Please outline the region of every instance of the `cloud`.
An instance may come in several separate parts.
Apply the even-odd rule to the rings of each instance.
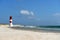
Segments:
[[[29,15],[30,14],[29,11],[25,10],[21,10],[20,13],[24,15]]]
[[[31,10],[31,13],[30,11],[31,15],[35,15],[34,14]]]
[[[26,10],[22,10],[19,12],[23,15],[29,15],[33,16],[35,14],[31,11]]]
[[[60,16],[60,13],[56,13],[54,14],[52,15],[54,16]]]
[[[40,18],[39,18],[35,15],[33,11],[23,10],[22,10],[19,12],[23,15],[27,15],[25,17],[30,20],[33,20],[40,21]]]

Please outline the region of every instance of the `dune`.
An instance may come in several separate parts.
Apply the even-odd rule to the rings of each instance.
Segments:
[[[51,32],[47,31],[49,32],[43,31],[36,31],[28,30],[24,30],[20,29],[22,30],[14,29],[7,27],[10,25],[0,25],[0,40],[60,40],[60,33],[58,32]]]

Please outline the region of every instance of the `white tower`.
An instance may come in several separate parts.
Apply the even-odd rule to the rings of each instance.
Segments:
[[[12,21],[12,16],[10,16],[9,23],[10,23],[9,26],[12,27],[13,26]]]

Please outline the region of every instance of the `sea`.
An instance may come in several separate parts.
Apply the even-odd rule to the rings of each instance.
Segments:
[[[44,30],[55,31],[60,31],[60,26],[38,26],[35,28]]]
[[[60,26],[20,26],[22,25],[16,27],[20,28],[18,27],[28,29],[34,29],[35,31],[35,29],[39,30],[43,30],[54,31],[60,31]],[[14,27],[15,27],[15,26],[14,25]]]

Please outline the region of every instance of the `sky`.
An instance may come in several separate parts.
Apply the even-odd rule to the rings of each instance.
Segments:
[[[28,25],[33,25],[37,26],[42,25],[60,25],[60,0],[0,0],[0,23],[4,23],[2,24],[7,23],[9,23],[9,16],[12,16],[13,18],[13,24],[17,24]]]

